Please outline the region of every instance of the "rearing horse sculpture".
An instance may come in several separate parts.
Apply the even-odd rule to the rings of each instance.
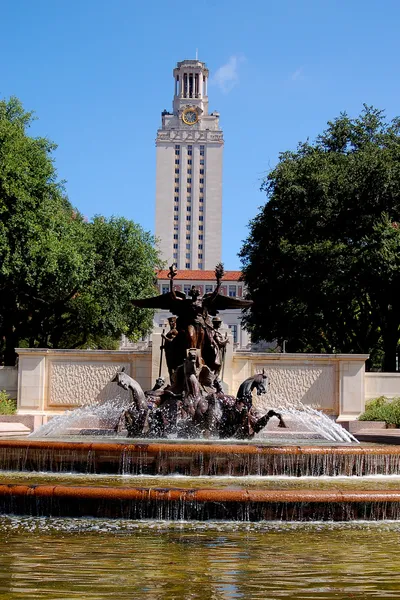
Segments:
[[[272,410],[261,416],[252,408],[251,391],[256,389],[258,396],[266,392],[266,375],[262,373],[249,378],[240,385],[237,397],[227,396],[221,392],[207,395],[208,408],[202,414],[200,419],[197,412],[189,415],[185,422],[185,436],[191,434],[197,437],[200,431],[209,434],[215,434],[222,438],[250,439],[264,427],[266,426],[271,417],[276,416],[279,420],[279,427],[286,427],[280,414]],[[188,413],[184,398],[182,402],[179,397],[170,390],[166,389],[163,395],[159,396],[158,404],[149,401],[138,382],[131,378],[123,369],[115,375],[112,381],[124,389],[131,391],[133,401],[130,407],[123,412],[115,428],[117,434],[125,427],[129,437],[163,437],[167,432],[175,434],[178,430],[178,402]],[[175,404],[175,410],[171,410],[171,403]]]

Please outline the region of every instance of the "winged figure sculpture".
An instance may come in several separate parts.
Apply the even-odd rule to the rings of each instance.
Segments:
[[[200,298],[200,291],[193,286],[188,294],[173,289],[173,280],[177,273],[176,267],[172,265],[169,270],[170,288],[169,292],[149,298],[134,300],[133,304],[138,307],[160,309],[166,310],[177,316],[176,322],[174,325],[176,333],[165,347],[166,357],[170,375],[186,358],[187,350],[196,348],[200,351],[201,359],[215,373],[215,357],[217,351],[213,325],[210,316],[216,316],[219,311],[231,309],[244,309],[252,306],[252,301],[234,297],[229,297],[219,293],[224,272],[222,264],[218,264],[215,270],[217,285],[214,291],[206,294]]]

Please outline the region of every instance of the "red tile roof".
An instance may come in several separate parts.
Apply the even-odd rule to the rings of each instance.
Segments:
[[[214,270],[178,270],[175,278],[174,279],[175,282],[182,280],[191,280],[198,281],[203,280],[212,281],[216,281],[216,278]],[[238,281],[242,274],[241,271],[226,271],[223,278],[223,282],[228,281]],[[157,280],[167,280],[169,271],[167,270],[162,270],[157,273]]]

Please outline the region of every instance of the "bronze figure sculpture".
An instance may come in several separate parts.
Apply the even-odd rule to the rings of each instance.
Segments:
[[[170,292],[149,298],[134,300],[133,304],[138,307],[169,310],[174,316],[168,319],[170,330],[162,336],[161,352],[165,352],[170,381],[167,386],[160,376],[153,389],[146,393],[142,391],[138,383],[123,372],[117,373],[113,381],[125,389],[130,389],[132,393],[132,405],[123,413],[115,431],[126,428],[129,437],[162,437],[170,433],[183,437],[194,437],[216,435],[220,437],[251,438],[264,427],[272,416],[278,417],[280,426],[285,427],[281,414],[270,411],[265,415],[259,415],[252,405],[252,392],[255,388],[258,394],[266,393],[268,381],[264,372],[247,379],[240,387],[236,398],[225,395],[219,377],[223,370],[226,348],[229,339],[220,332],[221,319],[217,315],[220,310],[251,307],[253,301],[226,296],[220,293],[224,270],[222,264],[218,264],[215,270],[217,284],[213,292],[201,295],[194,285],[187,295],[174,289],[173,281],[177,274],[175,264],[169,268]]]

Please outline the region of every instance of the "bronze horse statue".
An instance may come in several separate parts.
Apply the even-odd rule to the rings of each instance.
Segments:
[[[221,390],[216,393],[211,393],[203,400],[204,410],[187,411],[184,394],[180,395],[167,388],[163,389],[159,382],[150,392],[143,392],[140,384],[128,375],[123,368],[112,380],[125,390],[130,390],[132,394],[132,403],[121,415],[115,428],[116,434],[125,428],[129,437],[165,437],[167,433],[180,433],[185,437],[197,437],[200,433],[207,437],[214,434],[221,438],[251,439],[257,433],[266,426],[271,417],[276,416],[279,420],[279,427],[286,427],[281,415],[272,410],[263,415],[259,415],[252,405],[252,390],[256,390],[259,396],[267,391],[268,380],[264,372],[253,376],[245,380],[239,388],[237,397],[227,396]]]

